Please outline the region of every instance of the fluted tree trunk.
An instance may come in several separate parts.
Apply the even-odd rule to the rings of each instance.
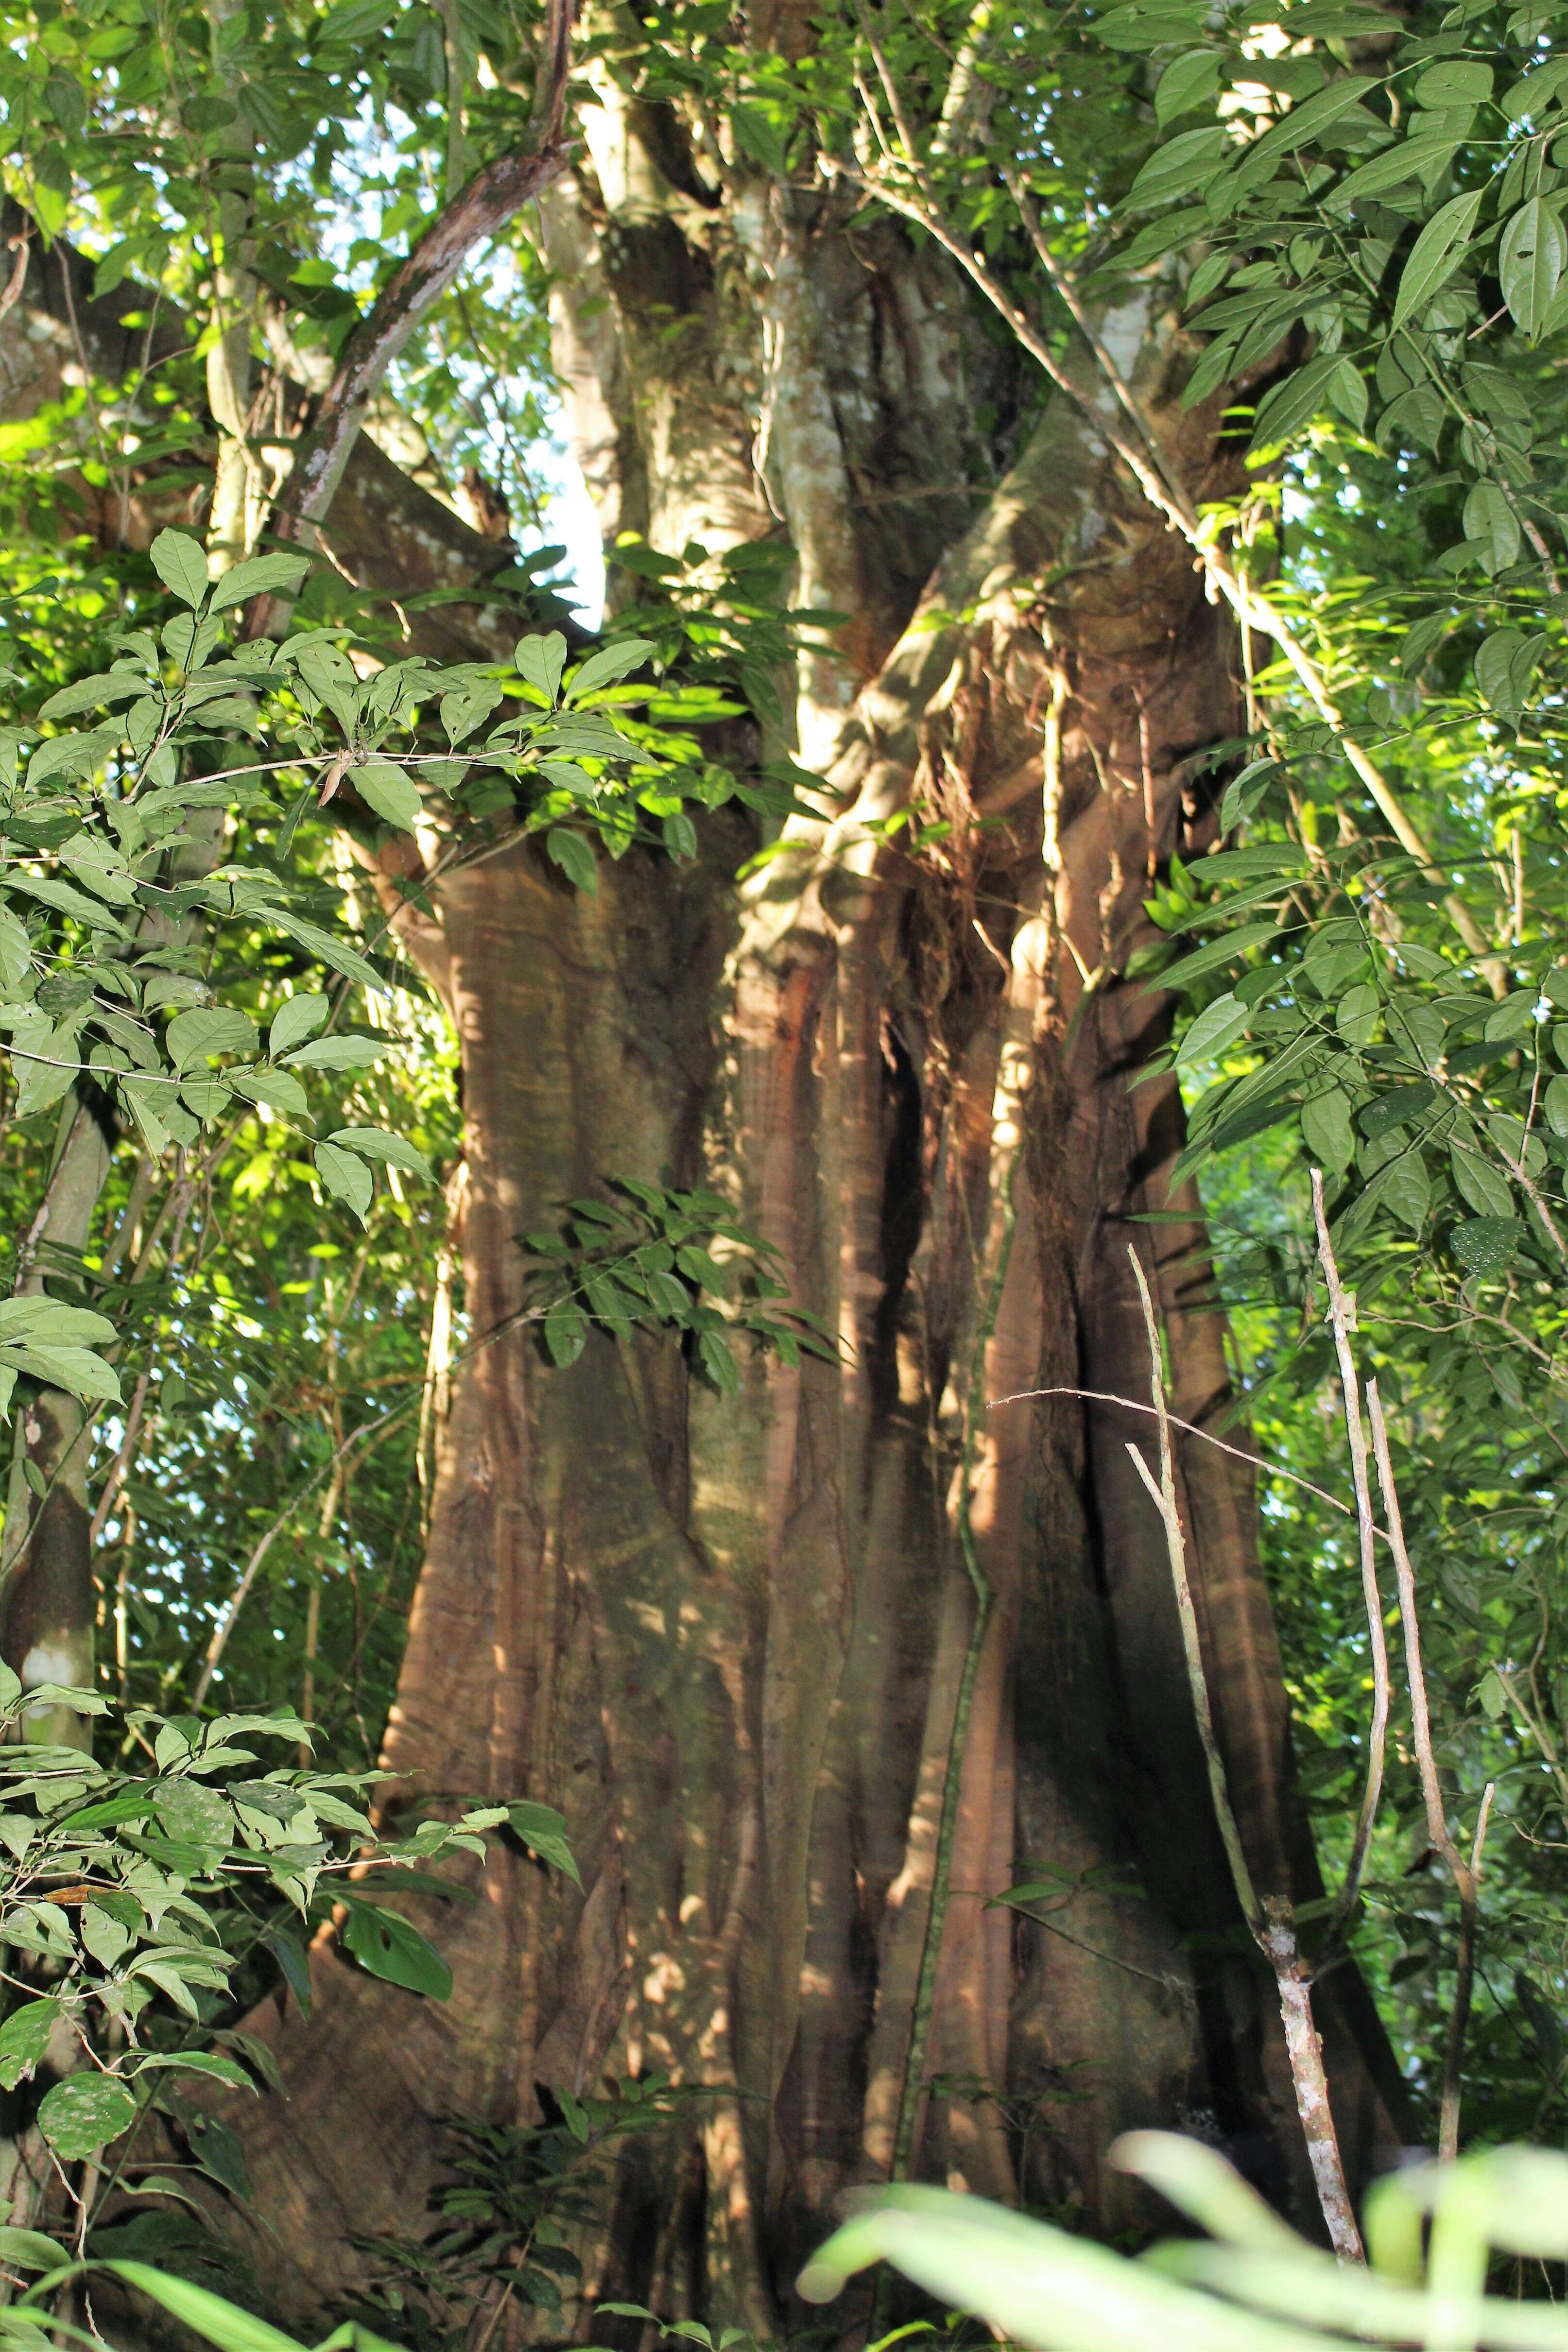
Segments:
[[[835,798],[742,888],[750,823],[721,812],[685,867],[633,852],[582,897],[520,840],[397,918],[461,1038],[468,1171],[461,1237],[472,1336],[500,1332],[525,1302],[523,1232],[616,1175],[722,1190],[844,1343],[838,1364],[747,1362],[739,1400],[720,1400],[667,1340],[594,1336],[570,1370],[552,1369],[521,1325],[472,1353],[454,1385],[426,1558],[385,1753],[397,1799],[531,1795],[566,1813],[584,1890],[507,1851],[474,1877],[478,1904],[437,1929],[457,1979],[449,2005],[417,2004],[316,1948],[313,2022],[267,2021],[289,2091],[247,2127],[265,2231],[256,2251],[288,2306],[308,2308],[341,2284],[350,2234],[416,2222],[450,2113],[525,2121],[551,2092],[660,2067],[711,2095],[617,2169],[589,2256],[592,2291],[776,2335],[795,2270],[845,2184],[904,2168],[1117,2224],[1129,2211],[1103,2149],[1128,2125],[1185,2122],[1225,2136],[1310,2227],[1311,2197],[1270,1990],[1247,1957],[1208,1799],[1160,1528],[1123,1452],[1137,1422],[1068,1391],[1148,1392],[1130,1244],[1155,1276],[1178,1412],[1206,1426],[1229,1404],[1222,1326],[1206,1303],[1196,1197],[1167,1185],[1183,1124],[1173,1079],[1130,1084],[1165,1034],[1169,1004],[1123,977],[1159,863],[1215,837],[1204,751],[1239,729],[1231,635],[1184,552],[1065,400],[1044,407],[933,248],[734,165],[717,196],[671,123],[605,87],[580,162],[542,207],[569,426],[606,532],[719,549],[784,529],[797,554],[797,603],[841,616],[798,667],[798,740]],[[1217,1720],[1258,1885],[1310,1895],[1316,1871],[1290,1780],[1286,1705],[1246,1472],[1215,1449],[1184,1440],[1179,1472]],[[1152,293],[1109,323],[1194,499],[1230,485],[1215,409],[1176,410],[1187,355]],[[1352,1971],[1338,1971],[1321,2015],[1342,2143],[1359,2174],[1392,2138],[1385,2053]],[[993,1899],[1043,1866],[1079,1875],[1073,1900],[1034,1924]]]

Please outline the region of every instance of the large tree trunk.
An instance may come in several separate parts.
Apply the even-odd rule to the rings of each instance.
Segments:
[[[450,2004],[416,2003],[316,1949],[313,2022],[268,2022],[289,2091],[247,2130],[267,2231],[256,2247],[286,2306],[303,2311],[342,2284],[349,2234],[416,2222],[450,2113],[526,2121],[545,2091],[660,2067],[713,2095],[618,2169],[591,2260],[594,2292],[776,2335],[796,2265],[846,2182],[882,2177],[910,2145],[919,2172],[1118,2224],[1130,2211],[1103,2149],[1127,2125],[1179,2122],[1225,2137],[1310,2227],[1312,2201],[1271,1994],[1245,1949],[1210,1809],[1160,1528],[1123,1451],[1141,1423],[1059,1391],[1148,1393],[1130,1244],[1156,1277],[1181,1414],[1204,1426],[1228,1405],[1222,1327],[1192,1265],[1203,1235],[1195,1197],[1167,1190],[1183,1124],[1173,1081],[1129,1084],[1165,1033],[1169,1004],[1121,979],[1159,861],[1214,837],[1192,756],[1238,729],[1229,633],[1184,553],[1065,402],[1046,408],[994,488],[976,411],[1016,415],[1026,394],[931,250],[762,182],[720,206],[658,121],[607,93],[581,172],[546,200],[560,363],[576,445],[607,529],[719,547],[786,523],[799,558],[799,602],[840,612],[839,659],[801,662],[799,737],[838,795],[743,892],[731,879],[753,836],[723,814],[688,867],[633,853],[584,898],[522,845],[453,877],[405,932],[447,1002],[462,1045],[468,1180],[461,1235],[472,1336],[498,1331],[524,1304],[523,1232],[616,1174],[723,1189],[845,1343],[840,1364],[748,1362],[739,1402],[719,1400],[668,1341],[592,1339],[571,1370],[552,1370],[525,1326],[475,1351],[454,1387],[432,1528],[385,1757],[402,1797],[534,1796],[565,1811],[585,1891],[506,1851],[473,1877],[478,1904],[434,1927],[456,1970]],[[1258,1887],[1315,1892],[1247,1479],[1231,1456],[1184,1441],[1179,1467],[1216,1717]],[[1321,1995],[1341,2139],[1362,2177],[1392,2140],[1386,2053],[1349,1969]],[[1213,411],[1176,414],[1183,356],[1169,320],[1135,306],[1109,323],[1199,499],[1227,480]],[[1042,1925],[988,1905],[1042,1864],[1088,1878]],[[926,849],[871,826],[911,804],[952,828]]]

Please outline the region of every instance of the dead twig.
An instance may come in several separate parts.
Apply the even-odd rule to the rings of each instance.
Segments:
[[[1357,1904],[1384,1783],[1390,1698],[1389,1662],[1377,1573],[1374,1523],[1358,1374],[1349,1336],[1356,1328],[1355,1297],[1343,1289],[1331,1240],[1325,1210],[1321,1171],[1312,1169],[1310,1179],[1319,1258],[1327,1288],[1329,1315],[1340,1371],[1344,1418],[1355,1497],[1362,1581],[1373,1663],[1373,1690],[1365,1786],[1343,1885],[1331,1921],[1329,1937],[1331,1945],[1344,1934]]]
[[[1342,2263],[1364,2263],[1364,2252],[1351,2200],[1329,2098],[1321,2041],[1312,2018],[1310,1973],[1300,1952],[1292,1906],[1285,1894],[1258,1898],[1246,1858],[1215,1732],[1175,1487],[1173,1453],[1157,1328],[1150,1289],[1136,1250],[1129,1247],[1150,1347],[1152,1399],[1159,1427],[1160,1475],[1157,1482],[1134,1444],[1126,1448],[1163,1522],[1196,1726],[1206,1763],[1216,1819],[1243,1917],[1274,1974],[1300,2123],[1322,2214],[1335,2254]]]
[[[1413,1734],[1429,1845],[1443,1858],[1459,1897],[1460,1919],[1457,1982],[1449,2019],[1443,2073],[1438,2154],[1439,2162],[1453,2161],[1458,2156],[1462,2056],[1473,1990],[1480,1858],[1496,1784],[1487,1784],[1471,1854],[1467,1861],[1449,1830],[1436,1759],[1422,1658],[1416,1591],[1393,1472],[1385,1422],[1375,1381],[1368,1381],[1367,1399],[1378,1477],[1395,1566],[1412,1716]]]

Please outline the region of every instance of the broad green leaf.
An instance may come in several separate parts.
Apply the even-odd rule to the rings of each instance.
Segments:
[[[566,640],[558,631],[544,635],[523,638],[518,642],[514,656],[515,666],[520,675],[544,696],[552,706],[556,700],[567,651]]]
[[[451,1970],[430,1942],[400,1914],[359,1896],[345,1896],[349,1909],[342,1937],[344,1944],[369,1973],[408,1990],[444,2001],[449,1998],[452,1989]]]
[[[70,2263],[74,2259],[69,2252],[40,2231],[10,2225],[0,2226],[0,2263],[15,2269],[49,2273]]]
[[[1355,1141],[1349,1104],[1342,1090],[1338,1089],[1310,1098],[1300,1106],[1300,1121],[1310,1160],[1334,1175],[1342,1175],[1354,1160]]]
[[[1479,560],[1489,573],[1509,567],[1518,557],[1521,542],[1521,528],[1513,507],[1502,488],[1490,480],[1476,483],[1468,495],[1463,512],[1466,539],[1477,543]],[[1499,632],[1510,646],[1521,641],[1519,631]]]
[[[1546,1087],[1542,1099],[1542,1108],[1547,1123],[1554,1134],[1561,1138],[1568,1138],[1568,1077],[1560,1076],[1552,1078]]]
[[[331,1143],[317,1142],[312,1155],[315,1167],[327,1191],[348,1204],[363,1224],[374,1196],[374,1181],[370,1168],[359,1157],[333,1147]]]
[[[1451,1239],[1454,1253],[1468,1274],[1488,1279],[1504,1271],[1511,1262],[1523,1237],[1524,1227],[1517,1217],[1482,1216],[1456,1225]]]
[[[25,2002],[0,2024],[0,2088],[12,2092],[25,2076],[28,2076],[43,2056],[54,2024],[61,2011],[58,2000],[50,1997]]]
[[[254,1052],[258,1043],[257,1028],[247,1015],[232,1008],[215,1007],[187,1011],[177,1015],[168,1024],[166,1045],[174,1068],[183,1072],[194,1063],[225,1054],[248,1054]]]
[[[544,1317],[544,1338],[552,1360],[559,1367],[570,1366],[582,1354],[588,1334],[587,1318],[582,1308],[570,1299],[553,1303]]]
[[[37,2124],[58,2158],[68,2163],[89,2157],[131,2128],[138,2113],[134,2094],[123,2082],[107,2074],[96,2071],[73,2074],[54,2085],[40,2101]]]
[[[159,576],[174,595],[194,609],[200,606],[208,591],[207,561],[200,541],[187,534],[167,528],[160,531],[151,544],[150,558]]]
[[[20,893],[77,920],[90,929],[102,931],[124,940],[129,935],[123,927],[99,900],[62,882],[47,877],[37,877],[13,867],[0,876],[0,887]]]
[[[390,1051],[391,1040],[348,1034],[316,1039],[294,1050],[286,1056],[288,1066],[342,1070],[372,1066]]]
[[[1458,150],[1460,142],[1446,131],[1417,130],[1410,135],[1356,168],[1326,194],[1325,205],[1332,213],[1347,212],[1352,205],[1446,167]]]
[[[101,2268],[133,2287],[177,2319],[181,2325],[218,2347],[218,2352],[301,2352],[297,2342],[253,2314],[183,2278],[136,2261],[115,2259],[103,2261]],[[377,2341],[363,2330],[365,2344],[374,2346]]]
[[[590,895],[597,895],[597,864],[592,849],[581,835],[565,827],[556,826],[547,831],[545,844],[548,855],[563,870],[574,886]]]
[[[1236,961],[1249,949],[1268,940],[1282,940],[1286,936],[1273,920],[1252,923],[1179,959],[1147,983],[1150,989],[1183,988]]]
[[[1118,2170],[1131,2174],[1157,2189],[1177,2210],[1223,2242],[1268,2252],[1294,2252],[1301,2250],[1301,2241],[1258,2192],[1215,2150],[1191,2137],[1165,2131],[1138,2130],[1122,2135],[1112,2146],[1110,2159]]]
[[[406,771],[382,758],[361,762],[349,772],[353,788],[373,812],[397,829],[412,832],[417,826],[421,807],[418,787]]]
[[[337,1131],[327,1139],[334,1148],[393,1164],[433,1182],[434,1174],[425,1155],[407,1139],[374,1127],[350,1127]]]
[[[309,558],[275,552],[239,562],[224,574],[213,591],[210,608],[214,613],[245,602],[258,594],[295,591],[310,566]]]
[[[1271,388],[1257,408],[1251,444],[1252,449],[1287,443],[1321,412],[1345,363],[1336,353],[1315,358]]]
[[[298,917],[291,909],[269,904],[265,910],[265,920],[295,940],[331,969],[368,988],[385,993],[387,985],[371,964],[338,937]]]
[[[1430,1205],[1430,1180],[1419,1150],[1409,1150],[1388,1168],[1384,1178],[1381,1200],[1400,1221],[1417,1232],[1423,1224]]]
[[[1347,991],[1336,1006],[1335,1024],[1338,1032],[1352,1048],[1358,1049],[1369,1042],[1375,1029],[1380,1011],[1380,999],[1376,988],[1369,982],[1361,982]]]
[[[1490,98],[1493,85],[1493,69],[1478,62],[1460,60],[1443,60],[1428,68],[1415,81],[1414,96],[1417,105],[1429,110],[1440,108],[1476,106]]]
[[[1178,1067],[1219,1054],[1242,1035],[1253,1016],[1251,1009],[1231,993],[1225,993],[1209,1004],[1194,1021],[1182,1042],[1175,1062]]]
[[[1162,75],[1155,92],[1155,117],[1162,129],[1195,105],[1205,102],[1219,88],[1222,60],[1217,50],[1205,48],[1188,52],[1172,61]]]
[[[1563,230],[1554,213],[1538,197],[1533,197],[1513,215],[1503,232],[1499,254],[1500,278],[1505,302],[1521,331],[1531,339],[1539,335],[1562,275],[1565,252]]]
[[[1395,331],[1431,299],[1460,264],[1486,190],[1477,188],[1456,196],[1444,205],[1421,231],[1401,274],[1391,325]]]
[[[280,1058],[322,1025],[330,1012],[330,1001],[323,993],[296,993],[287,999],[274,1017],[268,1034],[268,1050],[273,1058]]]
[[[308,1956],[304,1948],[296,1937],[280,1928],[272,1928],[262,1933],[261,1941],[273,1953],[289,1990],[293,1996],[304,2019],[308,2021],[311,2013],[312,1999]]]
[[[1375,86],[1369,77],[1353,75],[1339,78],[1290,109],[1280,121],[1254,142],[1245,160],[1251,174],[1261,163],[1296,152],[1359,106],[1361,96]]]
[[[1517,726],[1525,706],[1541,639],[1528,639],[1514,628],[1502,628],[1490,634],[1477,651],[1475,665],[1477,683],[1490,706],[1510,723]]]
[[[234,2088],[255,2091],[256,2085],[251,2076],[238,2062],[216,2053],[191,2049],[165,2054],[152,2054],[140,2060],[138,2074],[172,2069],[203,2076]]]
[[[1211,123],[1184,133],[1156,148],[1136,177],[1120,209],[1125,212],[1146,208],[1178,194],[1190,196],[1226,158],[1231,143],[1224,128]]]
[[[308,1112],[308,1098],[300,1081],[284,1069],[251,1068],[230,1068],[226,1074],[226,1082],[240,1097],[269,1108],[289,1118],[304,1118]]]
[[[587,694],[622,678],[658,650],[652,641],[638,637],[627,637],[601,647],[583,664],[567,685],[561,700],[569,707]]]
[[[526,1801],[515,1801],[506,1808],[506,1817],[517,1836],[542,1860],[568,1875],[580,1888],[583,1884],[568,1842],[564,1817],[548,1806]]]

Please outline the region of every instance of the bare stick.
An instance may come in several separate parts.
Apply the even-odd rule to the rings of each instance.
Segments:
[[[1310,1973],[1300,1952],[1289,1897],[1277,1895],[1259,1901],[1245,1856],[1215,1733],[1177,1499],[1158,1335],[1151,1293],[1137,1252],[1128,1251],[1138,1286],[1150,1349],[1152,1396],[1159,1428],[1161,1477],[1157,1485],[1136,1445],[1126,1448],[1163,1522],[1197,1729],[1205,1758],[1215,1814],[1242,1913],[1275,1978],[1299,2113],[1320,2205],[1335,2255],[1342,2264],[1363,2264],[1365,2257],[1347,2185],[1326,2083],[1321,2042],[1312,2019]]]
[[[1169,1425],[1256,1469],[1295,1485],[1348,1517],[1353,1516],[1349,1507],[1335,1496],[1297,1474],[1286,1470],[1262,1457],[1226,1442],[1199,1425],[1173,1414],[1166,1414]],[[1137,1401],[1074,1385],[1057,1384],[992,1400],[986,1409],[990,1412],[1008,1403],[1061,1395],[1119,1407],[1155,1418],[1155,1408]]]
[[[1449,2018],[1443,2074],[1438,2153],[1439,2162],[1451,2162],[1458,2157],[1461,2066],[1473,1988],[1479,1907],[1479,1862],[1496,1784],[1486,1785],[1471,1857],[1467,1861],[1450,1832],[1436,1759],[1421,1653],[1418,1611],[1414,1573],[1405,1537],[1382,1406],[1375,1380],[1366,1391],[1374,1455],[1396,1571],[1412,1713],[1413,1733],[1429,1843],[1440,1854],[1454,1882],[1461,1909],[1455,1996]]]
[[[1321,1171],[1310,1171],[1311,1193],[1318,1239],[1318,1254],[1328,1291],[1329,1316],[1338,1360],[1356,1507],[1362,1582],[1373,1662],[1373,1689],[1365,1787],[1344,1881],[1329,1928],[1331,1941],[1342,1935],[1355,1909],[1382,1793],[1390,1700],[1389,1662],[1377,1575],[1374,1521],[1357,1370],[1349,1334],[1356,1328],[1355,1299],[1342,1288],[1327,1224]]]

